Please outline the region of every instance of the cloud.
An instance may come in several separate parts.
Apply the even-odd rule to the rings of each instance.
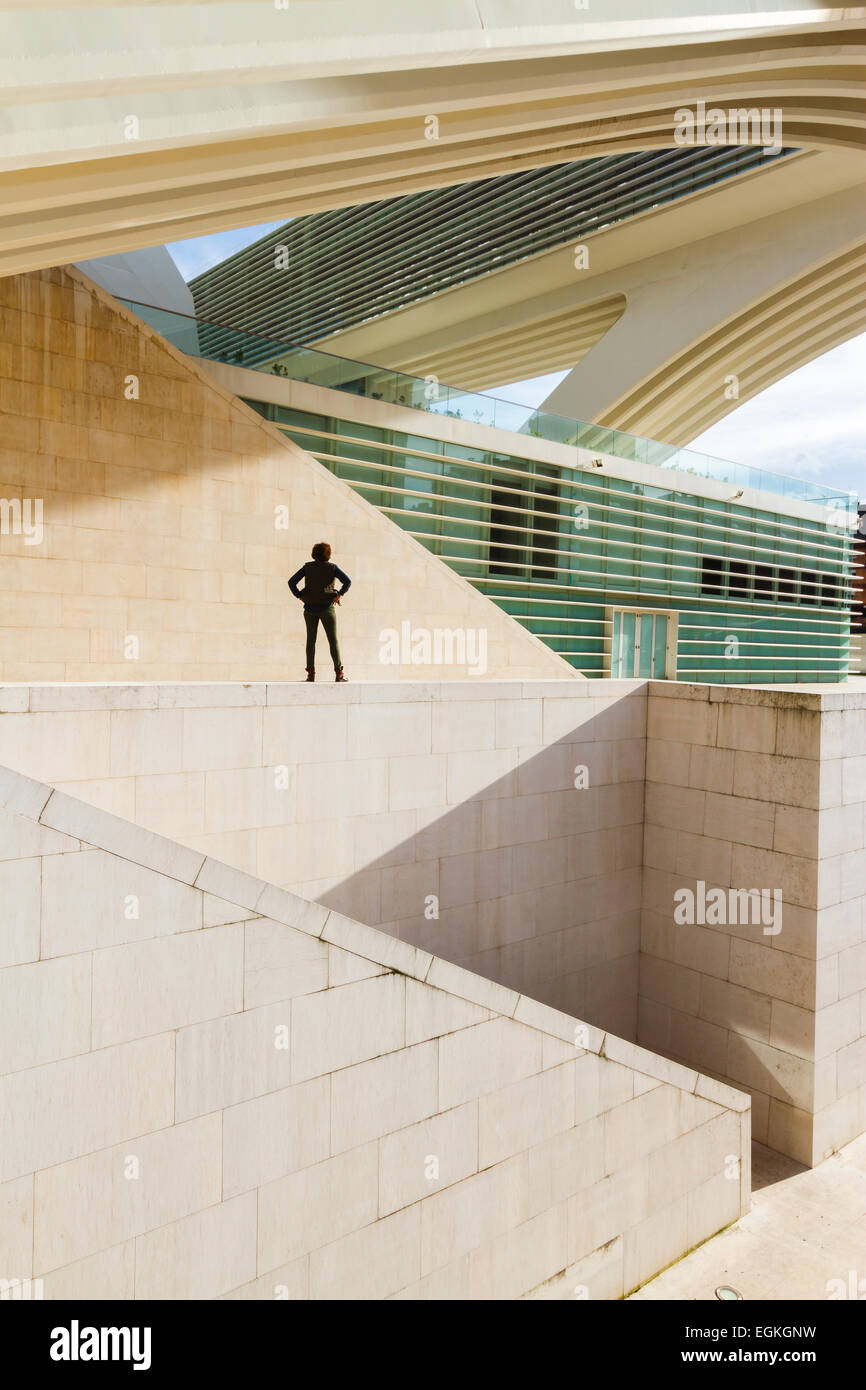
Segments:
[[[827,485],[866,496],[866,334],[862,334],[813,360],[735,409],[727,417],[691,441],[687,447],[704,454]],[[498,388],[483,393],[537,407],[569,373],[561,372]]]
[[[748,401],[690,443],[690,449],[802,478],[823,482],[866,497],[866,333],[815,359]]]

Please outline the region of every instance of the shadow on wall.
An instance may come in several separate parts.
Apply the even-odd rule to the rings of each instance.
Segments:
[[[473,776],[477,762],[448,760],[448,797],[460,803],[443,814],[418,810],[419,830],[332,887],[308,882],[299,888],[325,905],[620,1036],[635,1040],[637,1024],[645,747],[641,721],[642,693],[616,700],[501,777],[479,786]],[[334,766],[331,796],[339,806],[341,768]],[[423,788],[415,785],[415,801],[423,800]]]
[[[686,873],[666,875],[664,902],[645,893],[644,847],[646,742],[641,721],[642,692],[634,692],[595,711],[575,727],[573,715],[558,739],[493,781],[476,776],[478,754],[449,763],[447,796],[458,804],[446,812],[418,810],[419,829],[338,882],[294,884],[297,891],[409,943],[752,1094],[764,1141],[809,1162],[813,1088],[814,1014],[797,1011],[811,1027],[798,1049],[801,1056],[769,1055],[751,1017],[742,1018],[740,1000],[746,993],[727,982],[727,932],[674,923],[675,889],[695,884]],[[655,954],[659,928],[664,936],[686,932],[695,957],[689,978],[700,968],[713,970],[703,992],[716,983],[725,995],[710,1018],[685,1019],[689,1031],[660,1032],[643,991],[645,975],[667,967]],[[329,795],[338,805],[347,765],[334,766]],[[420,780],[411,789],[415,805],[425,797]],[[708,860],[707,887],[729,887],[715,880]],[[645,940],[647,914],[658,930]],[[763,998],[768,1024],[772,998]]]

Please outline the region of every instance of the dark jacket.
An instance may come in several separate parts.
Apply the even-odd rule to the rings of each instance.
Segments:
[[[313,612],[323,612],[332,606],[336,597],[346,593],[352,583],[349,577],[332,562],[311,560],[302,566],[288,581],[290,589],[294,596],[303,600],[305,610]],[[342,587],[338,591],[334,584],[338,579]],[[304,582],[303,590],[299,589],[302,578]]]

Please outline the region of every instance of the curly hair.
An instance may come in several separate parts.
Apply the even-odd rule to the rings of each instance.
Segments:
[[[313,545],[311,553],[314,560],[321,561],[329,561],[332,552],[331,547],[328,543],[322,541]]]

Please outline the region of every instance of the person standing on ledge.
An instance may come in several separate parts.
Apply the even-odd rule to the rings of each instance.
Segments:
[[[306,628],[306,658],[307,682],[315,682],[315,654],[318,624],[323,624],[335,670],[335,681],[342,682],[346,680],[343,670],[337,633],[336,605],[351,586],[351,579],[331,561],[331,546],[324,541],[312,546],[312,560],[304,564],[287,582],[294,596],[303,602]],[[337,591],[334,584],[338,579],[342,587]],[[299,588],[301,580],[305,582],[303,590]]]

